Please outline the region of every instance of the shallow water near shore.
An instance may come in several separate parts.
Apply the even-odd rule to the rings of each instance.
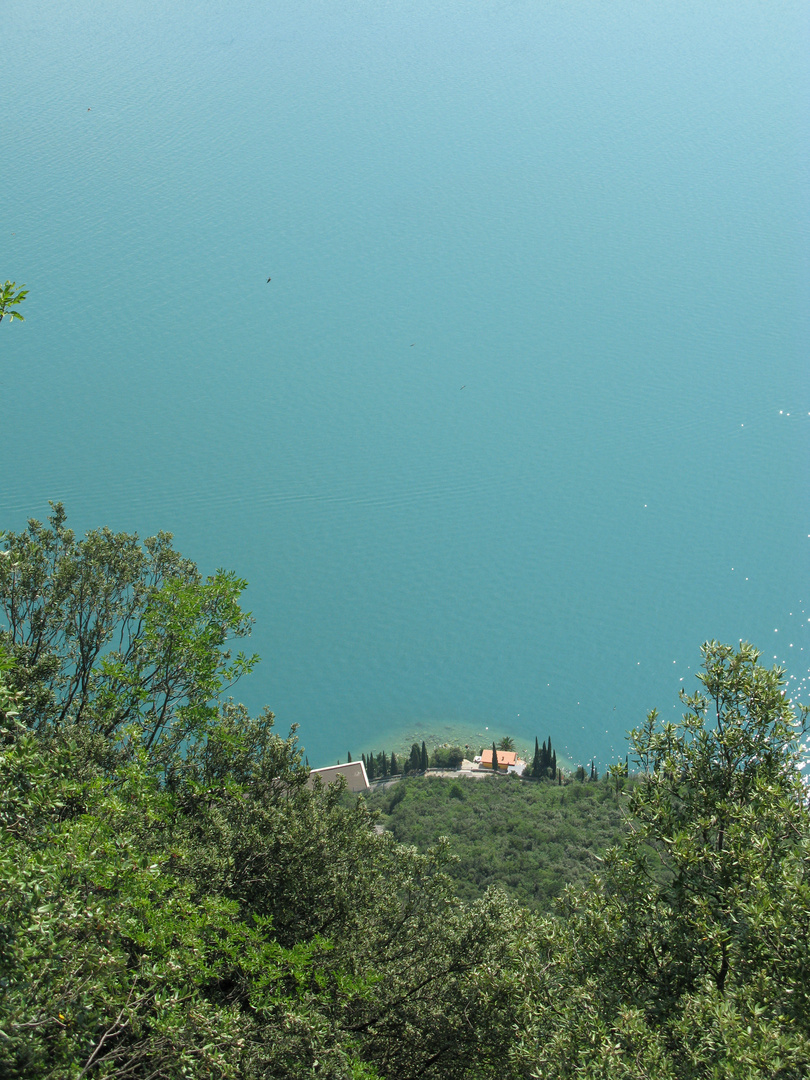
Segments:
[[[808,366],[808,21],[803,3],[558,4],[301,2],[41,4],[4,6],[3,202],[0,206],[0,277],[27,283],[26,323],[0,324],[4,466],[0,483],[0,529],[17,529],[61,499],[77,532],[102,525],[147,535],[165,528],[206,573],[225,565],[246,578],[260,668],[233,693],[255,709],[270,705],[282,730],[295,723],[312,766],[428,738],[511,734],[521,746],[547,737],[571,761],[623,759],[625,732],[655,706],[674,718],[679,687],[693,687],[703,639],[750,640],[790,669],[790,693],[805,698],[810,650],[810,376]]]

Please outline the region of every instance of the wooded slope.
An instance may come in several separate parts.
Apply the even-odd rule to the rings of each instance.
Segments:
[[[458,779],[431,777],[405,779],[368,797],[369,808],[381,811],[380,823],[401,843],[426,851],[443,836],[449,837],[451,850],[457,860],[447,868],[457,895],[467,901],[482,897],[489,887],[498,886],[529,909],[549,913],[566,885],[584,886],[600,866],[599,856],[624,836],[625,822],[620,801],[609,781],[574,783],[561,787],[549,782],[522,781],[516,777],[466,778]]]

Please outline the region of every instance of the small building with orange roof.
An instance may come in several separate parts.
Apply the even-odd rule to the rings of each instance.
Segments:
[[[511,751],[497,750],[497,765],[499,771],[507,772],[510,766],[515,767],[518,761],[516,751]],[[493,770],[493,751],[491,747],[482,750],[480,768]]]

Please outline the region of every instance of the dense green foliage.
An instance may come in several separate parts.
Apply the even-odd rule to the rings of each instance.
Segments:
[[[458,779],[435,777],[408,779],[369,795],[369,807],[381,811],[381,822],[400,843],[413,844],[425,852],[443,836],[452,837],[452,849],[458,860],[448,869],[458,895],[468,901],[483,896],[489,886],[497,885],[532,910],[550,911],[566,884],[585,885],[600,866],[598,857],[624,836],[624,815],[613,790],[605,784],[573,783],[561,788],[548,782],[524,782],[515,777],[465,777],[461,773]]]
[[[794,715],[780,669],[765,670],[752,647],[705,644],[701,691],[684,699],[681,723],[661,725],[654,711],[631,738],[635,782],[619,764],[604,782],[559,785],[492,776],[477,780],[402,779],[380,796],[390,822],[425,850],[376,833],[368,802],[310,782],[294,737],[277,735],[270,711],[255,718],[222,694],[253,660],[228,656],[227,641],[246,634],[250,621],[238,608],[242,582],[223,571],[205,581],[164,535],[147,541],[101,530],[76,543],[58,507],[50,523],[7,538],[0,559],[0,604],[6,620],[0,636],[0,1076],[20,1080],[331,1077],[337,1080],[600,1078],[607,1080],[797,1080],[810,1074],[810,818],[800,764],[805,714]],[[464,861],[484,837],[494,855],[486,873],[494,882],[508,864],[527,880],[541,879],[550,864],[521,862],[527,852],[566,851],[567,829],[587,824],[593,852],[595,822],[619,822],[619,808],[629,824],[589,885],[568,888],[555,916],[537,914],[469,877],[471,903],[461,900]],[[462,858],[454,867],[445,841],[430,845],[440,823],[453,834]],[[412,771],[424,769],[426,748],[413,745]]]
[[[568,895],[562,920],[543,924],[530,949],[536,958],[526,995],[523,1029],[538,1075],[671,1078],[806,1077],[810,1072],[810,816],[800,768],[806,711],[797,719],[786,696],[782,670],[761,668],[757,651],[742,643],[738,651],[714,642],[705,645],[700,692],[681,695],[686,711],[681,724],[660,724],[654,710],[631,738],[632,754],[645,775],[630,791],[631,828],[624,843],[608,856],[602,876],[586,891]]]
[[[7,717],[0,775],[4,795],[0,825],[2,950],[0,954],[0,1075],[14,1078],[100,1076],[310,1076],[375,1076],[467,1076],[466,1055],[492,1061],[484,1034],[507,1023],[501,974],[493,965],[500,948],[515,949],[503,931],[515,918],[497,897],[468,910],[453,902],[442,871],[443,849],[422,857],[374,834],[362,803],[346,810],[337,790],[309,792],[293,742],[274,735],[268,718],[254,723],[237,710],[226,710],[221,723],[169,790],[141,756],[107,774],[82,764],[80,746],[67,740],[44,747],[40,737],[25,734]]]
[[[2,653],[0,789],[0,1075],[14,1078],[103,1076],[112,1077],[463,1076],[493,1072],[496,1035],[511,1019],[507,954],[517,955],[520,915],[496,895],[470,910],[455,901],[444,868],[446,848],[421,855],[375,833],[363,801],[344,807],[339,789],[310,789],[295,740],[274,733],[272,713],[253,719],[240,707],[217,698],[231,662],[222,648],[228,627],[241,631],[237,583],[227,575],[203,582],[191,565],[170,555],[169,537],[139,545],[135,538],[94,533],[77,546],[58,512],[47,529],[34,522],[26,535],[8,537],[1,597],[9,617]],[[171,561],[164,573],[149,570],[158,556]]]
[[[434,768],[454,770],[459,768],[464,758],[464,752],[462,748],[458,746],[444,746],[442,747],[436,747],[430,756],[430,766]]]

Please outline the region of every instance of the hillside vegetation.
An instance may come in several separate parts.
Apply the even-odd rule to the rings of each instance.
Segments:
[[[164,534],[145,540],[100,529],[77,541],[58,505],[48,523],[0,538],[0,1076],[5,1080],[540,1080],[798,1080],[810,1075],[810,816],[801,769],[806,713],[790,704],[783,670],[764,668],[754,647],[706,642],[697,690],[682,695],[683,719],[662,725],[653,710],[630,737],[629,757],[638,780],[623,791],[623,765],[608,785],[524,786],[517,779],[404,783],[379,796],[393,828],[425,850],[376,833],[368,802],[310,782],[294,733],[279,735],[269,710],[254,718],[227,695],[255,658],[230,651],[250,627],[238,603],[244,583],[224,570],[205,580]],[[535,895],[533,879],[571,860],[586,825],[580,862],[587,862],[623,814],[629,825],[589,883],[567,889],[554,915],[538,913],[556,887],[550,878]],[[527,904],[483,885],[511,863],[527,881]],[[461,861],[453,865],[448,842],[427,846],[439,830],[456,832]],[[490,853],[477,870],[473,854],[483,844]]]
[[[623,807],[611,783],[572,782],[563,788],[549,782],[526,782],[515,777],[465,778],[460,774],[459,779],[432,777],[405,779],[368,797],[368,807],[381,813],[380,822],[400,844],[414,844],[420,851],[428,851],[443,836],[449,837],[456,861],[446,868],[458,897],[470,901],[483,897],[489,887],[498,886],[529,909],[549,912],[566,885],[584,886],[600,867],[600,857],[623,837],[625,828]]]

